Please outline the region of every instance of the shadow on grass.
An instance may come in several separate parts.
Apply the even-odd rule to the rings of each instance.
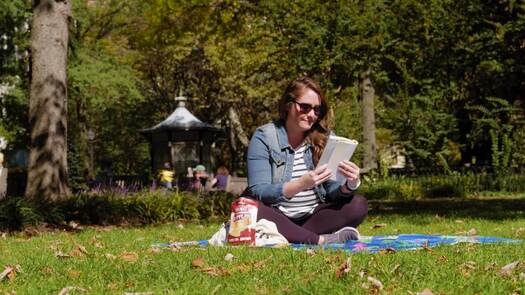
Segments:
[[[408,201],[387,201],[369,200],[370,215],[402,215],[421,214],[453,216],[462,217],[469,217],[498,220],[509,219],[525,218],[525,198],[518,199],[514,198],[469,199],[458,199],[445,198],[441,199],[412,200]]]

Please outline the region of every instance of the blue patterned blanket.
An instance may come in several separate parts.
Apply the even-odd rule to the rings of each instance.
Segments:
[[[452,245],[460,243],[480,243],[484,244],[495,243],[521,243],[524,241],[498,237],[474,236],[461,236],[439,235],[407,234],[399,234],[397,235],[367,236],[362,236],[360,240],[354,241],[349,241],[344,244],[328,244],[321,247],[324,249],[342,250],[350,252],[368,252],[373,253],[387,249],[391,249],[396,251],[403,250],[413,250],[425,248],[430,248],[442,245]],[[209,245],[208,240],[200,240],[196,241],[181,242],[166,244],[160,244],[152,245],[155,247],[177,247],[194,245],[205,246]],[[296,249],[319,248],[322,246],[304,244],[290,244],[289,247]]]

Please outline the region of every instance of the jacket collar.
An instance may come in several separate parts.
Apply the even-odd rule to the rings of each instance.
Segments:
[[[283,150],[287,148],[293,149],[292,148],[289,143],[286,129],[282,121],[280,120],[279,120],[274,122],[276,129],[277,136],[279,147],[282,151]],[[308,143],[306,145],[308,149],[312,145]]]

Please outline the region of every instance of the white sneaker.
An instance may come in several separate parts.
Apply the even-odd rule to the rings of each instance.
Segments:
[[[344,227],[337,231],[331,234],[327,234],[321,235],[324,239],[324,240],[323,244],[334,243],[345,243],[350,240],[358,240],[360,239],[360,235],[357,229],[347,226],[349,227]]]

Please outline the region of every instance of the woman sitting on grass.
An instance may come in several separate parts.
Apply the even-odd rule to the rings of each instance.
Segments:
[[[290,242],[315,244],[340,243],[359,238],[359,232],[355,229],[367,216],[368,206],[365,198],[353,193],[360,185],[360,168],[350,161],[342,161],[337,169],[347,179],[343,185],[329,179],[335,172],[323,165],[315,168],[323,151],[330,131],[326,126],[329,120],[328,105],[320,88],[314,80],[302,76],[289,84],[279,103],[279,120],[260,127],[256,130],[250,142],[247,156],[249,190],[259,201],[258,219],[266,219],[276,223],[279,232]]]

